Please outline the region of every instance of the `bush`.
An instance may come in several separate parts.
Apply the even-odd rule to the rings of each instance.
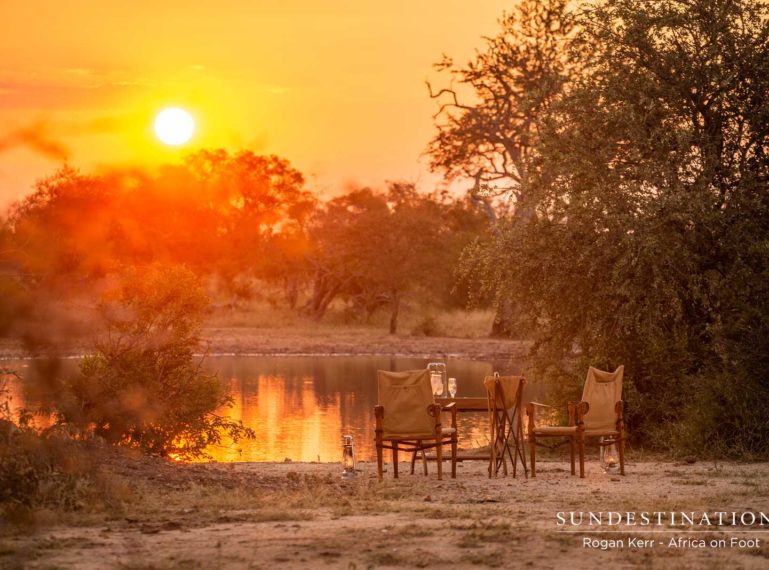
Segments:
[[[769,456],[769,411],[762,403],[769,399],[769,394],[757,379],[744,374],[736,373],[732,375],[716,375],[698,378],[693,382],[691,399],[685,409],[683,420],[676,431],[676,448],[682,453],[689,453],[705,457],[715,457],[752,460],[763,459]]]
[[[223,390],[217,378],[203,373],[200,361],[196,362],[192,352],[198,345],[198,332],[208,301],[194,275],[186,268],[156,266],[130,270],[115,290],[105,296],[99,311],[104,321],[104,330],[93,354],[83,359],[79,374],[65,379],[52,398],[59,422],[75,426],[82,434],[100,436],[109,443],[136,448],[148,453],[185,459],[205,456],[204,448],[221,442],[223,438],[253,437],[253,432],[239,423],[217,414],[216,410],[231,404],[231,399]]]
[[[67,509],[76,509],[82,506],[84,500],[90,493],[93,481],[90,474],[93,466],[87,456],[76,447],[75,442],[57,438],[42,438],[29,428],[18,429],[0,438],[0,504],[11,504],[18,507],[29,508],[55,506]]]
[[[0,505],[5,505],[1,512],[6,515],[9,508],[16,511],[38,507],[55,506],[72,509],[80,507],[90,485],[91,465],[77,449],[73,449],[73,442],[57,438],[41,438],[33,429],[23,424],[18,425],[12,421],[11,399],[7,386],[7,378],[16,374],[2,369],[0,377]]]
[[[426,315],[420,319],[412,329],[410,334],[418,336],[439,336],[440,334],[437,322],[434,316],[430,315]]]

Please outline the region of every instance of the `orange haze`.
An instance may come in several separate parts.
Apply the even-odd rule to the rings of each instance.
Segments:
[[[35,179],[52,173],[63,159],[88,172],[105,165],[149,165],[176,160],[181,153],[203,147],[245,148],[286,157],[307,176],[311,188],[329,196],[346,182],[380,185],[385,179],[408,179],[428,185],[435,181],[420,156],[433,132],[432,115],[437,108],[427,95],[424,80],[436,77],[431,67],[444,52],[464,63],[482,43],[481,36],[495,34],[498,19],[511,1],[421,0],[378,2],[367,0],[211,0],[181,1],[3,0],[0,21],[0,208],[27,192]],[[167,105],[183,106],[196,117],[198,131],[191,142],[180,149],[159,144],[150,129],[154,114]]]

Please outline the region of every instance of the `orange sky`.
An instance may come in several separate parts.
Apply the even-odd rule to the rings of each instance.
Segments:
[[[424,80],[437,78],[431,67],[444,52],[465,63],[482,43],[481,36],[496,34],[498,17],[515,1],[418,0],[358,1],[336,0],[65,0],[3,0],[0,9],[0,207],[29,191],[33,180],[52,173],[65,157],[75,166],[90,172],[107,165],[151,164],[178,159],[181,153],[200,147],[244,148],[284,156],[307,175],[310,187],[328,196],[349,182],[377,185],[388,179],[409,179],[428,187],[436,183],[420,156],[433,133],[434,102],[428,98]],[[155,113],[168,104],[184,107],[194,115],[199,126],[195,138],[183,149],[167,148],[156,140],[150,126]]]

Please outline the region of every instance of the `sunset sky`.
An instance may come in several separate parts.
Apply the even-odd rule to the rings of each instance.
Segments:
[[[445,53],[464,63],[482,43],[481,36],[496,34],[498,18],[513,2],[497,0],[472,3],[458,0],[392,0],[388,2],[333,0],[171,0],[157,1],[74,0],[3,0],[0,10],[0,208],[29,191],[34,180],[53,173],[62,160],[89,172],[113,165],[149,165],[176,160],[191,149],[221,147],[234,151],[245,148],[284,156],[307,175],[310,188],[329,196],[348,183],[378,185],[389,179],[408,179],[431,187],[437,180],[428,174],[426,160],[420,156],[433,133],[434,102],[428,96],[424,80],[437,78],[431,66]],[[166,106],[182,106],[194,116],[198,129],[189,144],[179,148],[164,146],[151,131],[154,115]]]

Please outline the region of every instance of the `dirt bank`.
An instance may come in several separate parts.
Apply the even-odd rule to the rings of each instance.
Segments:
[[[500,361],[519,357],[526,351],[527,342],[500,339],[437,337],[390,335],[380,329],[364,328],[300,328],[294,329],[239,327],[206,327],[202,334],[201,352],[212,354],[258,355],[367,355],[408,356],[427,358],[441,356],[448,357]],[[0,358],[10,359],[31,356],[18,339],[0,339]],[[73,342],[59,350],[62,356],[71,356],[86,353],[89,349],[86,342]]]
[[[623,526],[617,532],[605,533],[612,528],[558,528],[557,513],[570,511],[617,512],[699,512],[706,511],[769,512],[769,464],[630,462],[625,477],[605,475],[592,460],[584,480],[568,475],[566,461],[545,461],[536,480],[510,477],[488,480],[483,463],[461,463],[456,480],[436,481],[433,466],[429,477],[405,475],[377,482],[374,464],[363,464],[356,481],[341,481],[337,464],[251,464],[180,466],[177,472],[152,471],[152,465],[137,465],[136,470],[115,470],[114,478],[128,478],[129,490],[120,504],[108,512],[84,512],[15,531],[7,527],[0,543],[0,568],[112,568],[361,568],[444,567],[623,568],[766,568],[769,550],[762,530],[737,533],[713,527],[686,528]],[[757,547],[731,546],[731,538],[760,541]],[[721,538],[727,546],[693,546]]]
[[[321,329],[311,330],[228,328],[206,328],[203,337],[211,352],[243,354],[370,355],[428,357],[443,355],[456,358],[471,358],[489,360],[501,360],[518,357],[525,352],[528,344],[518,341],[499,339],[410,336],[390,335],[383,331],[369,328]]]

